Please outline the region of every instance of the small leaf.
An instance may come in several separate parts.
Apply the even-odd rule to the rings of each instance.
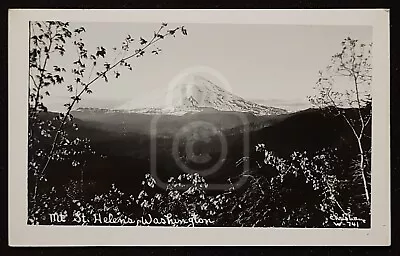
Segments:
[[[97,48],[96,56],[98,57],[100,56],[104,58],[106,53],[106,49],[103,47],[98,48],[100,47]]]
[[[85,28],[84,27],[80,27],[80,28],[74,30],[74,32],[80,34],[82,32],[86,32]]]
[[[131,37],[132,36],[128,34],[127,38],[125,39],[129,42],[131,42],[135,40]]]
[[[141,37],[140,38],[140,44],[143,45],[147,43],[147,41]]]

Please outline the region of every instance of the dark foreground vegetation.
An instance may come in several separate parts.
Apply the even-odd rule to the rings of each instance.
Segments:
[[[117,132],[106,125],[100,126],[78,120],[79,130],[67,126],[66,130],[75,138],[87,138],[90,142],[76,145],[80,150],[65,152],[65,156],[52,163],[45,181],[41,181],[39,196],[34,200],[35,182],[34,175],[29,175],[29,224],[110,225],[137,225],[126,220],[138,219],[149,214],[154,218],[171,215],[177,219],[187,219],[193,216],[211,220],[212,223],[196,223],[196,226],[250,226],[283,227],[370,227],[370,216],[369,205],[365,203],[365,197],[361,179],[357,171],[357,145],[351,135],[351,131],[340,117],[336,117],[317,109],[311,109],[261,121],[258,126],[249,129],[249,158],[243,158],[244,127],[225,128],[224,132],[229,148],[224,163],[215,174],[203,178],[200,174],[186,174],[176,164],[171,154],[173,136],[162,135],[156,138],[157,153],[152,155],[151,138],[148,134],[129,132],[129,126],[125,127],[126,133]],[[219,158],[219,142],[217,137],[207,145],[195,144],[195,150],[215,149],[209,153],[215,161]],[[56,223],[49,218],[51,213],[63,213],[67,215],[66,222]],[[210,184],[227,184],[224,191],[208,190]],[[98,215],[115,218],[115,222],[96,221]],[[151,171],[151,157],[157,158],[156,172]],[[168,184],[166,189],[159,188],[156,177]],[[42,120],[50,120],[54,116],[50,113],[41,115]],[[77,222],[77,215],[84,214],[86,223]],[[239,179],[247,181],[241,186],[234,186]],[[187,222],[173,224],[187,226]],[[364,145],[370,148],[367,138]],[[371,152],[366,150],[368,160]],[[370,174],[369,161],[366,168]],[[371,135],[368,129],[366,138]],[[115,120],[113,126],[120,124]]]

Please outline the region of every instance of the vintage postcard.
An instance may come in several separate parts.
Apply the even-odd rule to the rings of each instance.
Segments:
[[[9,238],[11,246],[108,245],[390,245],[389,86],[389,11],[372,10],[9,10]]]

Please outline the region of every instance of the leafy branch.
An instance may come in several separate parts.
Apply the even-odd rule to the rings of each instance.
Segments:
[[[56,131],[56,133],[46,160],[44,166],[40,172],[40,177],[44,177],[43,176],[50,162],[57,147],[57,142],[59,138],[60,134],[69,118],[71,117],[70,113],[76,103],[77,103],[81,100],[81,96],[85,93],[91,93],[90,86],[94,83],[101,78],[104,78],[107,83],[107,74],[114,70],[118,65],[124,65],[131,69],[129,63],[126,62],[134,57],[141,57],[145,54],[145,50],[159,41],[169,36],[174,36],[179,29],[182,33],[182,34],[187,35],[187,32],[183,25],[174,29],[168,30],[166,33],[160,34],[163,28],[167,27],[167,23],[163,23],[157,32],[155,32],[151,40],[147,41],[143,38],[140,38],[140,43],[143,47],[136,49],[134,53],[122,58],[113,64],[105,63],[105,70],[96,74],[98,75],[86,84],[82,84],[85,85],[81,91],[71,98],[73,102],[65,104],[67,110],[63,116],[60,124]],[[95,55],[104,57],[107,49],[100,47]],[[128,44],[123,44],[125,51],[129,50]],[[120,77],[118,71],[116,74],[116,78]],[[93,66],[95,66],[97,62],[93,61]],[[127,39],[131,40],[130,35]],[[82,65],[79,61],[76,63]],[[160,51],[158,49],[157,53]]]

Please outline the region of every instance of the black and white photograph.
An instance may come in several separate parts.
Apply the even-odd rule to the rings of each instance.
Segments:
[[[376,75],[374,30],[372,25],[225,23],[172,21],[162,18],[150,22],[128,21],[81,21],[74,19],[31,19],[25,24],[28,34],[26,64],[28,73],[19,73],[28,94],[19,96],[26,100],[26,134],[19,134],[26,137],[26,209],[25,224],[30,227],[41,226],[91,226],[132,228],[145,226],[177,229],[184,228],[254,228],[369,230],[371,226],[373,193],[372,175],[389,175],[385,169],[373,167],[373,139],[375,97],[373,93]]]

